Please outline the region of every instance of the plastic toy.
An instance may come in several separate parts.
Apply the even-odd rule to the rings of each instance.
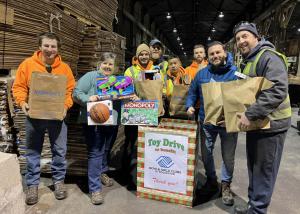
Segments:
[[[125,78],[120,81],[117,81],[114,85],[114,86],[118,91],[119,89],[119,94],[122,94],[123,90],[132,84],[132,79],[130,77],[126,76]]]

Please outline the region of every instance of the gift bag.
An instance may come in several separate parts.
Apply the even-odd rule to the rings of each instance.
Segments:
[[[270,128],[270,122],[268,118],[263,120],[251,121],[251,126],[246,130],[241,130],[238,126],[239,117],[238,114],[246,111],[246,109],[256,101],[256,96],[263,90],[271,88],[273,83],[262,77],[255,77],[246,79],[233,81],[224,83],[221,85],[222,91],[226,129],[227,132],[250,131],[250,130],[265,129]]]
[[[134,84],[136,91],[137,96],[141,99],[144,100],[158,100],[158,115],[160,116],[164,115],[164,111],[162,97],[163,88],[163,84],[162,80],[158,79],[160,80],[149,80],[139,81],[135,81]]]
[[[186,98],[188,94],[189,86],[190,85],[174,85],[173,90],[173,92],[170,101],[169,110],[170,116],[174,116],[187,117],[186,109],[185,104]]]
[[[224,113],[222,96],[221,89],[221,82],[212,82],[208,83],[202,84],[202,90],[203,98],[204,104],[203,102],[205,114],[204,124],[211,124],[217,126],[220,122],[224,121]]]
[[[29,117],[37,119],[59,120],[63,120],[64,112],[64,106],[66,91],[67,77],[64,75],[55,75],[42,72],[32,72],[30,85],[29,100],[28,102],[29,106]]]

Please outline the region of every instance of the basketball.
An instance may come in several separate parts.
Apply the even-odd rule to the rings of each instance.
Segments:
[[[110,117],[110,113],[109,109],[105,104],[99,103],[94,105],[93,105],[90,110],[90,116],[93,121],[97,123],[102,123],[106,122],[109,118]]]

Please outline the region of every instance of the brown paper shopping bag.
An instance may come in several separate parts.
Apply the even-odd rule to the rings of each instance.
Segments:
[[[223,103],[221,89],[221,82],[211,82],[209,83],[202,84],[202,85],[203,103],[204,107],[205,115],[204,123],[207,124],[218,125],[220,121],[224,121],[224,116]]]
[[[221,85],[224,108],[225,121],[226,127],[226,131],[229,132],[247,131],[261,129],[266,129],[270,128],[270,122],[268,118],[262,120],[252,121],[250,127],[246,130],[241,130],[238,126],[239,117],[238,114],[245,112],[248,107],[256,101],[256,97],[261,91],[272,87],[272,84],[273,83],[262,77],[253,77],[255,78],[250,78],[242,80],[238,80],[224,83]]]
[[[170,101],[169,110],[170,116],[174,116],[187,117],[186,109],[185,104],[186,98],[188,94],[189,86],[190,85],[174,85],[173,90],[173,92]]]
[[[164,111],[162,97],[163,88],[163,84],[162,80],[158,80],[153,80],[135,81],[134,84],[137,95],[140,99],[149,100],[158,100],[159,105],[158,110],[158,115],[160,116],[164,115]]]
[[[62,75],[55,75],[42,72],[32,72],[30,85],[29,102],[29,117],[39,119],[63,120],[65,95],[66,95],[66,88],[67,80],[66,76]]]

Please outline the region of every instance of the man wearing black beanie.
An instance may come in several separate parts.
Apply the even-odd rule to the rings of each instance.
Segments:
[[[272,82],[273,86],[269,89],[263,91],[258,95],[255,103],[248,107],[246,111],[242,113],[239,122],[240,128],[246,130],[252,121],[268,118],[270,121],[270,129],[247,131],[246,138],[246,146],[247,160],[249,179],[248,196],[249,198],[248,207],[241,212],[240,207],[236,207],[236,213],[259,214],[267,213],[267,209],[270,203],[275,184],[287,131],[291,124],[291,110],[288,92],[288,78],[286,57],[282,54],[276,51],[274,45],[260,37],[254,23],[240,22],[234,29],[234,33],[236,44],[243,57],[243,60],[240,66],[239,71],[250,77],[263,77]]]

